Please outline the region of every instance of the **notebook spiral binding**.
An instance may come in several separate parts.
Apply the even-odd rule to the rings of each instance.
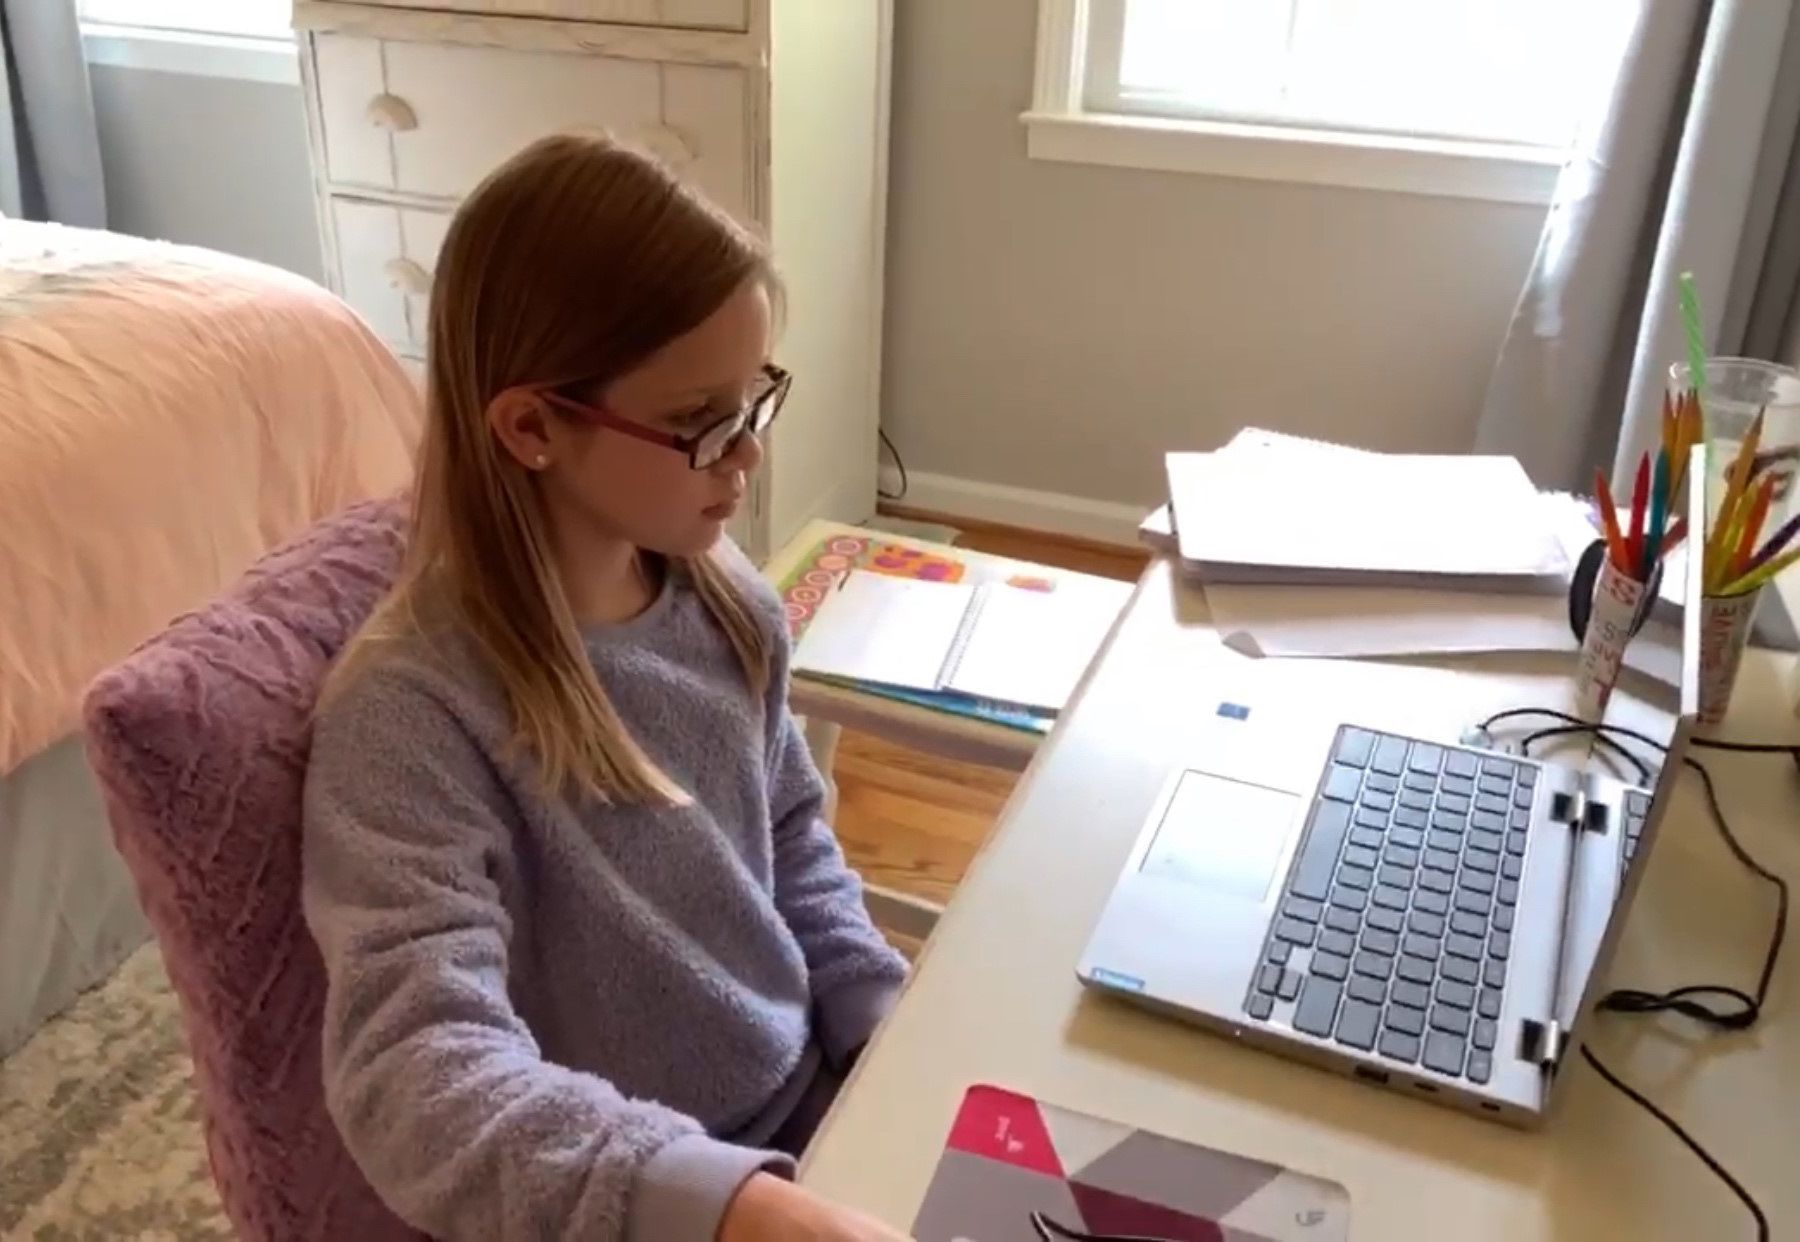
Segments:
[[[977,588],[961,620],[947,652],[938,677],[938,686],[943,689],[949,687],[971,642],[981,615],[995,588],[991,582]]]

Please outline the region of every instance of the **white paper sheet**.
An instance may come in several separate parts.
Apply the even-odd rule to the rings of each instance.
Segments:
[[[967,695],[1046,710],[1062,710],[1130,595],[1131,587],[1123,582],[1064,579],[1049,593],[996,584],[990,588],[967,645],[950,676],[947,688]]]
[[[1268,450],[1207,457],[1175,454],[1167,464],[1182,556],[1194,564],[1217,568],[1211,577],[1277,570],[1301,579],[1344,573],[1437,576],[1448,578],[1539,577],[1567,571],[1561,543],[1547,526],[1537,493],[1515,459],[1501,457],[1344,454]]]
[[[925,691],[938,690],[945,663],[976,590],[975,586],[904,579],[870,572],[852,572],[821,607],[794,654],[794,669],[818,675],[866,681]]]
[[[1566,597],[1499,595],[1389,588],[1250,586],[1210,583],[1203,587],[1210,612],[1226,645],[1249,656],[1344,658],[1471,654],[1512,651],[1577,652],[1579,647],[1568,625]],[[1680,673],[1680,634],[1678,626],[1653,619],[1626,649],[1626,665],[1665,684],[1678,685]]]

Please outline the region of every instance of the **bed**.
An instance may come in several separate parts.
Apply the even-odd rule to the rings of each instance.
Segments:
[[[273,268],[203,250],[56,226],[0,219],[0,1057],[18,1047],[43,1021],[108,973],[149,935],[127,875],[113,849],[101,802],[75,732],[80,694],[94,676],[177,616],[217,595],[262,553],[329,513],[404,485],[419,425],[417,389],[398,361],[347,307],[315,284]]]

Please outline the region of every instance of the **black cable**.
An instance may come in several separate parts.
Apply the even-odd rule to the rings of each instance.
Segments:
[[[1683,761],[1700,777],[1713,822],[1726,846],[1743,866],[1776,890],[1776,916],[1754,994],[1730,985],[1687,985],[1659,993],[1630,988],[1614,989],[1597,1003],[1602,1010],[1632,1014],[1670,1012],[1725,1030],[1746,1030],[1759,1019],[1785,942],[1791,892],[1785,880],[1763,866],[1744,849],[1727,821],[1710,770],[1689,755]],[[1665,754],[1668,746],[1642,733],[1616,725],[1597,725],[1553,709],[1523,708],[1500,713],[1481,723],[1484,731],[1503,720],[1540,716],[1566,722],[1559,727],[1537,730],[1520,741],[1521,754],[1528,754],[1534,742],[1556,736],[1586,733],[1627,757],[1643,777],[1644,786],[1652,785],[1648,766],[1613,740],[1612,735],[1628,737]],[[1720,742],[1694,738],[1692,745],[1742,753],[1789,754],[1800,768],[1800,747],[1775,744]],[[1702,1002],[1702,998],[1717,998],[1735,1003],[1733,1008],[1715,1008]]]
[[[1639,731],[1613,724],[1595,725],[1567,712],[1545,708],[1518,708],[1496,713],[1482,722],[1479,727],[1484,732],[1490,730],[1493,724],[1506,720],[1533,716],[1554,719],[1568,725],[1580,727],[1571,731],[1589,731],[1601,736],[1615,735],[1629,738],[1649,746],[1660,752],[1666,753],[1667,745]]]
[[[1540,741],[1573,734],[1592,733],[1596,743],[1604,746],[1630,764],[1638,778],[1638,783],[1647,788],[1654,784],[1655,778],[1650,766],[1639,756],[1634,754],[1621,743],[1586,724],[1573,724],[1548,727],[1534,731],[1520,740],[1520,753],[1529,755],[1531,746]]]
[[[1660,993],[1628,988],[1615,989],[1600,1000],[1600,1008],[1623,1013],[1648,1013],[1672,1011],[1692,1019],[1727,1030],[1746,1030],[1760,1018],[1785,940],[1789,909],[1789,887],[1784,878],[1768,870],[1745,850],[1728,825],[1711,772],[1692,757],[1686,757],[1685,764],[1699,775],[1715,825],[1730,851],[1742,865],[1775,889],[1777,904],[1773,930],[1753,995],[1730,985],[1688,985]],[[1697,1002],[1697,997],[1718,996],[1738,1003],[1736,1009],[1714,1009]]]
[[[897,448],[884,430],[878,429],[879,444],[892,456],[900,478],[900,487],[898,492],[891,493],[878,489],[878,498],[892,502],[900,502],[905,498],[909,490],[909,480],[904,462]]]
[[[1602,1079],[1657,1120],[1686,1146],[1715,1176],[1719,1178],[1746,1207],[1755,1221],[1758,1242],[1768,1242],[1770,1231],[1767,1217],[1758,1202],[1734,1176],[1676,1121],[1642,1094],[1627,1084],[1600,1061],[1584,1041],[1580,1046],[1581,1055]]]
[[[1773,930],[1753,995],[1728,985],[1690,985],[1659,993],[1627,988],[1610,991],[1597,1005],[1604,1011],[1632,1014],[1672,1011],[1718,1029],[1745,1030],[1760,1019],[1785,940],[1790,892],[1786,881],[1760,864],[1743,847],[1729,826],[1710,770],[1690,755],[1683,755],[1684,765],[1700,776],[1709,811],[1726,846],[1744,867],[1776,889],[1777,907]],[[1562,711],[1526,708],[1499,713],[1480,724],[1484,733],[1499,721],[1531,717],[1556,719],[1559,725],[1534,731],[1519,742],[1520,753],[1527,756],[1533,743],[1553,737],[1585,733],[1627,758],[1642,775],[1645,787],[1651,785],[1649,766],[1616,741],[1615,735],[1632,739],[1666,755],[1669,747],[1653,738],[1621,726],[1589,723]],[[1752,1195],[1729,1171],[1664,1111],[1605,1067],[1584,1041],[1580,1050],[1585,1060],[1611,1086],[1647,1112],[1674,1135],[1746,1206],[1755,1221],[1759,1242],[1770,1238],[1767,1216]],[[1787,754],[1800,770],[1800,746],[1727,742],[1693,739],[1691,745],[1724,751],[1763,754]],[[1700,1003],[1700,997],[1720,997],[1737,1003],[1737,1008],[1723,1009]]]

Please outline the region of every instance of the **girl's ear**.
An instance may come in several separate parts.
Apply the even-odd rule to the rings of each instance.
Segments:
[[[487,420],[503,451],[528,470],[539,471],[548,467],[554,458],[550,425],[552,416],[542,396],[524,389],[512,388],[499,393],[489,404],[486,411]]]

